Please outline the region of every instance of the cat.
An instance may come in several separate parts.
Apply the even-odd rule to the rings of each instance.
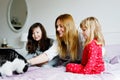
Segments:
[[[15,73],[19,74],[22,73],[26,72],[27,71],[29,66],[26,59],[16,51],[13,49],[0,49],[0,76],[3,76],[1,77],[6,76],[11,76]]]

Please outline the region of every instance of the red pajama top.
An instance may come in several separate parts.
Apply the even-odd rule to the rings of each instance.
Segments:
[[[66,72],[70,72],[82,74],[99,74],[104,71],[104,63],[102,57],[102,46],[97,44],[95,40],[91,41],[88,45],[86,45],[83,51],[82,61],[81,64],[71,63],[67,64],[66,67]]]

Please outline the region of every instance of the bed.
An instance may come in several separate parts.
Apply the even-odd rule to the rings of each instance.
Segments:
[[[0,80],[120,80],[120,45],[108,45],[104,48],[106,48],[106,53],[107,53],[105,57],[105,61],[106,69],[102,74],[92,75],[75,74],[73,74],[75,73],[65,72],[65,67],[61,66],[53,68],[49,68],[37,67],[35,66],[29,67],[28,71],[26,73],[20,74],[19,75],[15,74],[13,76],[7,77],[3,77],[5,78],[0,77]]]

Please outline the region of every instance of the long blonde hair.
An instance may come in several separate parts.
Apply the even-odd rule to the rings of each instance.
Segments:
[[[89,17],[85,19],[80,23],[80,27],[83,28],[87,28],[85,29],[89,30],[89,34],[88,37],[85,42],[84,46],[88,44],[94,39],[98,40],[97,41],[97,44],[101,44],[103,47],[105,45],[105,41],[102,33],[101,26],[98,20],[96,19],[98,18],[93,17]]]
[[[59,16],[58,16],[55,22],[56,34],[57,39],[58,43],[58,49],[60,57],[64,59],[68,54],[66,53],[71,53],[69,54],[70,56],[70,57],[73,61],[77,59],[78,44],[78,32],[75,25],[74,21],[71,15],[69,14],[63,14]],[[59,34],[57,30],[57,22],[59,19],[64,29],[65,30],[62,38],[58,36],[60,35]]]

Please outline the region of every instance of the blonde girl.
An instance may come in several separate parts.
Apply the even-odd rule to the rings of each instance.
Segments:
[[[101,30],[101,25],[100,25],[98,20],[94,17],[89,17],[85,19],[80,23],[80,28],[82,29],[83,35],[85,39],[84,46],[83,54],[81,64],[79,64],[71,63],[67,64],[66,69],[67,72],[70,72],[82,74],[99,74],[104,71],[104,62],[102,58],[102,48],[105,44],[104,38]]]

